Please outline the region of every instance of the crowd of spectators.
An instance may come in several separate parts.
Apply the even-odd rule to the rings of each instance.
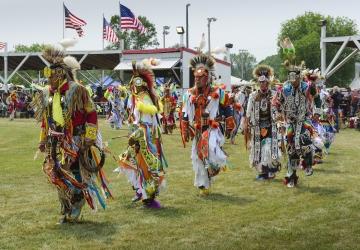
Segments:
[[[350,117],[358,117],[360,121],[360,89],[354,90],[349,89],[351,88],[339,88],[336,86],[329,90],[332,101],[332,108],[335,114],[336,120],[335,126],[338,131],[341,128],[340,123],[347,124]],[[29,104],[33,98],[34,92],[27,89],[15,89],[17,95],[16,114],[16,118],[29,118],[33,117],[34,113]],[[104,96],[104,91],[100,86],[92,93],[92,97],[99,113],[104,115],[105,113],[107,102],[106,98]],[[9,106],[8,99],[9,93],[4,92],[0,92],[0,117],[9,117]]]

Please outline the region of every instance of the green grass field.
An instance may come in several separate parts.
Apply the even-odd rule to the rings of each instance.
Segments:
[[[300,172],[300,183],[297,188],[289,189],[281,183],[286,171],[284,168],[274,181],[256,182],[254,170],[248,167],[248,156],[244,148],[242,138],[237,137],[237,145],[226,144],[225,148],[230,157],[231,169],[219,175],[216,179],[209,197],[201,198],[193,184],[193,175],[190,157],[190,145],[184,149],[177,130],[174,135],[164,136],[165,151],[170,166],[167,172],[167,190],[161,193],[159,198],[164,208],[156,211],[144,209],[140,204],[131,204],[133,193],[125,177],[112,172],[116,165],[113,159],[108,157],[105,167],[115,199],[109,202],[107,209],[94,213],[86,206],[84,210],[82,224],[55,225],[60,215],[56,190],[49,184],[41,169],[42,156],[36,160],[32,160],[37,147],[39,126],[33,120],[17,120],[13,122],[0,118],[0,249],[188,249],[360,249],[360,176],[359,172],[360,132],[348,129],[340,132],[325,163],[316,167],[314,176],[306,177]],[[111,130],[103,120],[100,125],[105,139],[113,151],[118,155],[126,147],[127,139],[109,140],[114,136],[127,134],[125,130],[117,131]]]

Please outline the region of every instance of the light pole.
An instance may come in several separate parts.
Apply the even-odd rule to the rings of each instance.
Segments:
[[[245,53],[247,53],[247,50],[241,49],[239,50],[239,54],[241,62],[241,78],[243,81],[244,77],[244,65]]]
[[[188,15],[188,8],[192,5],[189,3],[187,4],[186,5],[186,48],[190,47],[189,46],[189,30]]]
[[[180,36],[180,44],[179,42],[180,47],[184,47],[184,35],[185,31],[183,27],[184,26],[180,26],[176,27],[176,29],[177,34],[181,35]]]
[[[163,26],[163,48],[165,48],[165,36],[169,34],[169,32],[170,26]]]
[[[226,45],[225,43],[226,51],[226,61],[230,63],[231,63],[230,56],[230,49],[233,48],[233,44],[229,43],[227,43]]]
[[[209,48],[208,54],[211,55],[211,50],[210,35],[210,24],[213,20],[214,23],[217,19],[214,17],[209,17],[211,18],[207,18],[208,22],[208,50]]]

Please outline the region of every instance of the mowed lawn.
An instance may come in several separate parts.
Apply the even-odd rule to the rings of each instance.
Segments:
[[[316,167],[314,175],[306,178],[301,171],[299,187],[292,189],[286,187],[281,183],[286,171],[284,167],[275,180],[262,182],[255,181],[255,171],[248,166],[248,155],[244,149],[242,137],[238,136],[236,145],[225,144],[225,149],[230,156],[230,170],[217,176],[210,196],[206,198],[199,197],[198,191],[193,185],[193,173],[190,158],[190,144],[184,150],[178,130],[174,135],[164,136],[164,145],[169,167],[167,171],[167,189],[161,193],[159,199],[164,207],[160,210],[149,210],[142,208],[140,203],[135,204],[131,203],[133,192],[124,176],[113,173],[116,163],[112,158],[108,156],[105,168],[115,199],[108,202],[108,208],[94,213],[86,206],[83,211],[82,224],[55,225],[60,216],[56,190],[48,182],[41,169],[42,155],[37,160],[33,159],[37,146],[39,127],[33,120],[17,120],[10,122],[4,118],[0,120],[0,249],[195,249],[360,249],[360,132],[348,129],[341,131],[331,149],[331,154],[325,159],[325,163]],[[114,136],[126,135],[126,130],[112,131],[106,122],[101,121],[100,126],[105,140],[116,155],[120,153],[126,148],[127,138],[112,139]]]

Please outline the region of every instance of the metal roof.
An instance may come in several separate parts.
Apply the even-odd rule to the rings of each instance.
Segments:
[[[115,66],[119,64],[120,60],[121,50],[102,50],[100,51],[68,51],[68,55],[74,56],[81,64],[81,69],[84,70],[102,69],[105,70],[113,70]],[[22,65],[19,70],[42,70],[47,64],[42,60],[41,56],[41,52],[22,53],[14,52],[7,52],[8,60],[8,70],[12,71],[16,69],[20,65],[24,59],[26,59]],[[0,70],[2,71],[4,68],[4,61],[5,53],[0,53]]]
[[[200,54],[199,53],[199,52],[190,48],[180,47],[182,48],[165,48],[155,49],[135,50],[125,50],[123,51],[123,55],[127,55],[146,54],[156,54],[173,53],[180,52],[181,54],[184,50],[185,51],[194,55]],[[220,59],[216,58],[215,57],[216,62],[221,64],[229,66],[231,65],[230,63]]]

